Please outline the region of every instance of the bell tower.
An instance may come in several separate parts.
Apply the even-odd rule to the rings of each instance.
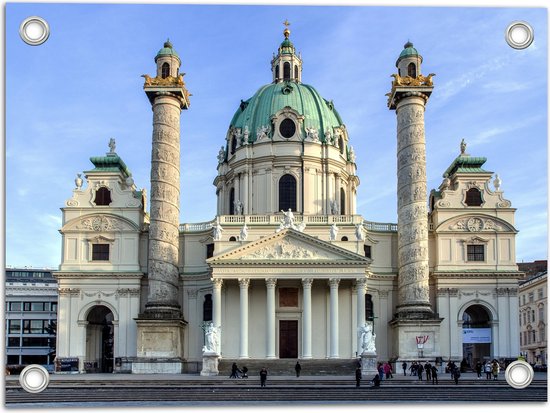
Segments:
[[[148,249],[148,294],[144,312],[139,315],[136,321],[138,326],[137,349],[138,360],[132,366],[133,373],[181,373],[183,365],[183,336],[186,323],[184,319],[179,301],[179,211],[180,189],[180,112],[189,108],[189,94],[185,87],[183,75],[178,72],[182,61],[168,40],[156,56],[157,74],[154,78],[144,74],[145,82],[143,88],[152,106],[153,122],[151,168],[150,217]]]
[[[392,75],[394,79],[388,101],[388,108],[397,112],[397,184],[398,206],[398,303],[392,326],[397,329],[395,351],[401,357],[420,357],[417,351],[418,337],[428,337],[429,345],[436,346],[431,351],[423,347],[422,356],[431,357],[438,346],[439,326],[440,321],[436,319],[430,301],[428,247],[428,219],[427,196],[426,159],[424,116],[425,108],[433,89],[432,74],[423,77],[421,70],[422,57],[411,42],[407,42],[396,63],[398,73]]]

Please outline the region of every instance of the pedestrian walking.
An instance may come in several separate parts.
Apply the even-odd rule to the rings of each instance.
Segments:
[[[385,362],[383,366],[385,377],[386,375],[386,379],[390,379],[393,378],[391,365],[390,364],[389,362]]]
[[[384,369],[382,363],[378,363],[377,369],[379,376],[380,380],[383,380],[384,378]]]
[[[426,381],[429,382],[431,381],[431,374],[432,370],[431,369],[431,365],[428,360],[428,362],[426,362],[424,366],[424,370],[426,375]]]
[[[245,379],[243,378],[248,378],[248,376],[247,371],[248,373],[248,368],[245,366],[243,366],[242,371],[242,378]]]
[[[236,378],[240,377],[238,375],[240,370],[239,370],[237,365],[235,361],[232,365],[231,370],[231,376],[230,374],[229,378]]]
[[[300,377],[301,370],[301,366],[299,362],[298,360],[295,366],[296,377]]]
[[[453,370],[452,375],[456,385],[458,385],[458,381],[461,375],[460,370],[459,368],[455,366]]]
[[[475,368],[477,375],[477,379],[481,379],[482,375],[482,365],[480,361],[477,361]]]
[[[490,380],[491,379],[492,371],[492,366],[490,362],[488,361],[485,363],[484,370],[486,374],[486,380]]]
[[[355,373],[356,387],[360,387],[360,383],[362,378],[362,375],[361,368],[358,366],[355,371]]]
[[[268,373],[266,368],[264,366],[260,371],[260,375],[261,387],[266,387],[266,383],[267,375]]]
[[[417,370],[418,380],[421,381],[423,380],[423,372],[424,368],[422,364],[420,362],[417,367]]]
[[[498,379],[498,375],[500,371],[500,367],[498,362],[496,361],[498,360],[493,360],[492,365],[492,370],[493,380],[497,380]]]
[[[408,375],[406,374],[407,368],[407,363],[405,360],[402,364],[402,367],[404,375],[404,376]]]
[[[435,364],[431,366],[431,370],[432,384],[438,384],[438,370]]]

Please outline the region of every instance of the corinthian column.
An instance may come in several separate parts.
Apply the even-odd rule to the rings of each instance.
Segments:
[[[276,319],[275,296],[275,289],[277,280],[273,278],[265,279],[267,289],[266,304],[266,325],[267,351],[266,358],[276,358],[275,351],[275,339],[276,333],[275,323]]]
[[[249,310],[248,297],[248,291],[250,279],[244,278],[239,278],[238,282],[240,287],[240,353],[239,358],[248,358],[248,314]]]

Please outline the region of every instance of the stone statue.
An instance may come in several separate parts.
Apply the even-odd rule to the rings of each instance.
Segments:
[[[217,218],[215,223],[212,228],[213,228],[213,239],[214,241],[218,241],[221,240],[223,229],[220,224],[219,222],[219,218]]]
[[[246,222],[242,228],[241,227],[240,236],[240,241],[246,241],[248,236],[248,228],[246,224]]]
[[[466,149],[467,145],[464,139],[463,138],[460,144],[461,155],[466,155]]]
[[[317,128],[311,127],[307,127],[306,130],[307,136],[306,138],[311,140],[314,141],[318,141],[318,132]]]
[[[350,146],[349,153],[349,160],[354,163],[355,163],[356,159],[356,156],[354,150],[352,146]]]
[[[217,158],[219,163],[223,163],[225,159],[225,151],[224,146],[221,146],[221,147],[218,154]]]
[[[114,138],[110,138],[109,144],[108,144],[110,151],[110,153],[115,153],[116,151],[116,142]]]
[[[236,215],[242,215],[243,213],[244,206],[242,202],[239,200],[235,200],[234,203],[234,210]]]
[[[495,174],[495,178],[493,182],[495,190],[496,192],[500,191],[501,181],[501,180],[498,175],[499,174]]]
[[[330,241],[332,241],[336,240],[336,239],[339,229],[336,225],[337,224],[333,223],[330,228],[329,237]]]
[[[205,326],[205,344],[203,348],[203,353],[212,353],[219,354],[219,327],[215,327],[213,323],[211,322]]]
[[[284,217],[282,221],[282,223],[285,228],[294,227],[294,220],[295,218],[292,212],[291,208],[289,208],[287,212],[286,212],[282,210],[280,211],[283,213]]]
[[[249,130],[247,125],[245,125],[243,133],[243,145],[247,145],[249,142]]]
[[[267,138],[270,131],[270,130],[269,126],[260,126],[262,127],[258,127],[257,130],[256,137],[258,141],[264,138]]]
[[[329,143],[331,140],[332,133],[331,132],[330,128],[327,127],[326,131],[325,129],[325,135],[324,133],[325,138],[325,142]]]
[[[76,179],[75,177],[75,182],[76,188],[74,189],[80,191],[83,183],[83,181],[80,173],[78,173]]]
[[[365,235],[364,228],[362,223],[360,223],[355,226],[355,232],[356,238],[358,241],[362,241],[365,239]]]
[[[335,200],[331,200],[330,202],[330,206],[331,214],[334,215],[339,215],[339,206],[337,201]]]
[[[373,331],[372,325],[368,323],[364,323],[358,330],[358,334],[360,338],[360,350],[359,348],[361,354],[365,352],[376,352],[375,343],[376,334]]]

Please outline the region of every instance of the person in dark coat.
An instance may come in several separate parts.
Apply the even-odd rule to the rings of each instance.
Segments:
[[[262,387],[266,387],[266,383],[267,375],[268,373],[266,368],[264,366],[260,371],[261,388]]]
[[[380,376],[377,374],[376,374],[371,383],[372,383],[372,387],[380,387]]]
[[[431,366],[431,370],[432,384],[438,384],[438,370],[435,364]]]
[[[407,368],[407,363],[405,360],[402,364],[402,367],[404,375],[404,376],[408,375],[406,374]]]
[[[245,379],[243,378],[248,378],[248,376],[247,371],[248,373],[248,368],[245,366],[243,366],[242,371],[242,378]]]
[[[237,365],[235,361],[232,365],[231,372],[231,376],[230,374],[229,378],[238,378],[238,376],[239,370]]]
[[[299,362],[298,360],[295,366],[296,376],[296,377],[300,377],[301,367],[300,363]]]
[[[456,385],[458,385],[458,380],[460,377],[461,373],[459,368],[455,366],[453,370],[452,375]]]
[[[358,366],[355,371],[356,387],[360,387],[360,383],[362,378],[362,375],[361,368]]]

